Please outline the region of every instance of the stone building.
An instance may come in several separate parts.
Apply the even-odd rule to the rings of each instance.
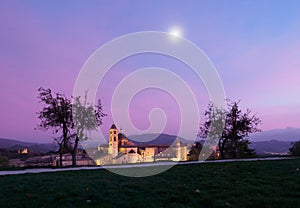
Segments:
[[[139,163],[144,162],[167,161],[187,161],[187,146],[185,145],[178,139],[172,144],[168,145],[144,144],[135,144],[127,138],[127,137],[122,131],[122,129],[119,131],[114,123],[112,125],[109,131],[109,135],[108,148],[104,145],[98,147],[98,152],[93,154],[92,158],[96,158],[95,161],[97,165],[114,164]]]

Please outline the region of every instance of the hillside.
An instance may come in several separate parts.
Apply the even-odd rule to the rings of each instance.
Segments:
[[[24,142],[16,140],[0,138],[0,148],[11,150],[20,150],[26,148],[30,149],[28,150],[34,152],[38,152],[42,153],[51,151],[56,149],[54,144],[50,143],[42,143]]]
[[[24,146],[27,147],[35,144],[33,143],[27,142],[17,141],[19,140],[8,139],[0,138],[0,148],[3,148],[8,149],[16,145]]]
[[[0,177],[1,190],[0,207],[64,207],[68,208],[81,207],[161,207],[210,207],[251,208],[255,207],[276,208],[286,207],[295,208],[299,207],[300,201],[299,193],[300,187],[299,166],[300,168],[300,159],[291,159],[275,161],[259,161],[216,163],[208,163],[177,165],[165,172],[149,177],[127,177],[121,176],[104,169],[96,170],[64,171],[60,172],[4,176]],[[152,173],[160,166],[151,166],[142,168],[122,169],[130,173],[137,174],[141,171]],[[112,200],[112,196],[118,197]]]
[[[300,128],[288,128],[284,129],[276,129],[268,131],[261,132],[254,134],[250,135],[249,140],[253,143],[251,143],[250,147],[256,150],[256,153],[261,155],[265,154],[276,153],[281,154],[288,153],[291,145],[291,142],[295,141],[300,140]],[[13,150],[18,150],[27,147],[30,151],[37,152],[47,152],[51,150],[55,150],[55,145],[51,143],[43,143],[25,142],[9,139],[0,138],[0,148],[3,148]],[[128,136],[129,140],[138,145],[144,144],[149,145],[169,145],[173,143],[178,136],[173,135],[163,134],[144,134],[142,135],[134,135]],[[181,138],[180,137],[180,141],[186,144],[190,144],[194,143],[194,141]],[[93,145],[97,147],[98,142]],[[197,138],[197,141],[200,141],[200,138]]]
[[[155,134],[155,133],[153,134],[134,135],[132,135],[128,137],[130,141],[137,145],[139,144],[154,145],[154,144],[159,145],[169,145],[173,143],[176,139],[178,137],[174,135],[162,134]],[[187,140],[183,138],[179,137],[180,141],[184,143],[193,143],[193,141]]]
[[[296,141],[300,140],[300,128],[296,128],[288,127],[289,128],[281,129],[276,129],[265,131],[260,132],[250,135],[249,140],[250,138],[250,141],[258,142],[263,141],[277,140],[278,141]]]
[[[253,142],[249,145],[250,147],[251,148],[256,150],[256,154],[260,155],[264,155],[281,154],[285,154],[289,153],[289,149],[291,146],[291,141],[285,141],[269,140],[271,141]]]
[[[271,140],[267,141],[252,141],[249,147],[255,149],[257,154],[260,155],[281,154],[285,154],[289,153],[289,149],[291,146],[291,142],[293,141],[285,141]],[[140,144],[145,144],[150,145],[154,144],[163,145],[168,145],[172,144],[177,137],[175,135],[161,134],[145,134],[143,135],[133,135],[129,137],[132,142],[137,145]],[[190,144],[194,142],[194,141],[183,139],[185,138],[180,138],[181,142],[182,142],[186,144]],[[153,141],[149,141],[149,140],[155,138]],[[146,141],[147,142],[142,142],[142,141]]]

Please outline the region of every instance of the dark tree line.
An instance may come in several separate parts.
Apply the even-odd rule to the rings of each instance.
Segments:
[[[45,89],[41,87],[38,89],[39,95],[38,97],[43,106],[42,110],[38,114],[38,118],[40,119],[40,123],[38,127],[43,130],[52,130],[53,134],[60,136],[55,137],[55,141],[59,147],[58,152],[60,156],[60,166],[62,166],[62,155],[65,153],[71,153],[72,157],[72,166],[76,166],[76,156],[78,148],[79,142],[89,139],[87,135],[91,130],[95,129],[102,124],[102,118],[106,116],[102,108],[101,101],[99,98],[97,105],[93,106],[87,102],[87,98],[86,95],[83,99],[80,97],[73,98],[73,104],[71,99],[60,93],[54,93],[49,89]]]
[[[209,104],[207,109],[205,112],[205,117],[206,119],[204,123],[200,125],[199,136],[208,140],[208,141],[218,141],[218,147],[222,158],[238,158],[249,157],[255,154],[255,150],[249,148],[248,146],[250,142],[248,138],[249,133],[253,133],[261,130],[257,127],[261,122],[259,118],[255,115],[252,115],[251,110],[247,109],[244,113],[239,107],[239,102],[234,102],[227,99],[227,109],[222,109],[215,107],[213,103]]]

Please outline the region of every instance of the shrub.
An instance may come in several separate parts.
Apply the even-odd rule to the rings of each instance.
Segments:
[[[0,167],[8,167],[9,166],[9,162],[8,158],[4,157],[5,156],[0,156]]]

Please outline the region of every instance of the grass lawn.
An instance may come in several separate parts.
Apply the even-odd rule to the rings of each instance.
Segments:
[[[288,207],[295,208],[300,207],[300,159],[293,159],[289,160],[218,163],[199,164],[175,166],[162,174],[144,178],[131,178],[117,175],[106,170],[92,170],[70,171],[51,173],[29,174],[9,176],[0,176],[0,207],[133,207],[246,207]]]

